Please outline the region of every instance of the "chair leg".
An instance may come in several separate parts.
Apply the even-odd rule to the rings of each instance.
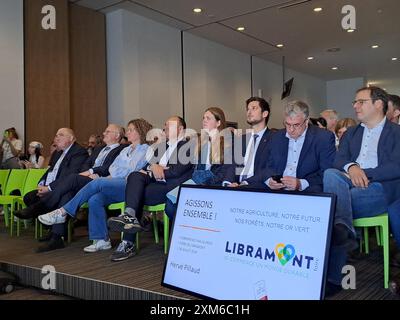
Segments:
[[[69,219],[68,224],[68,241],[66,242],[71,243],[72,239],[71,240],[72,236],[72,219]]]
[[[153,225],[155,240],[156,244],[160,243],[159,242],[158,226],[157,221],[157,212],[153,212],[151,213],[153,221]]]
[[[384,288],[387,289],[389,285],[389,231],[388,222],[387,220],[383,226],[382,224],[382,234],[381,232],[382,239],[384,262]]]
[[[165,212],[163,212],[164,231],[164,252],[166,255],[168,251],[169,237],[169,219]]]
[[[38,219],[35,219],[35,239],[38,239]]]
[[[17,227],[17,237],[21,236],[20,235],[20,221],[21,223],[20,219],[17,219],[17,223],[16,221]],[[24,220],[24,224],[26,224],[26,221],[28,220]]]
[[[377,245],[380,246],[382,246],[383,245],[382,240],[383,240],[382,237],[382,233],[379,231],[381,231],[380,226],[376,226],[375,229],[376,237],[377,241]]]
[[[366,227],[364,227],[364,234],[365,250],[366,254],[369,254],[369,241],[368,228]]]
[[[13,236],[14,222],[14,216],[12,208],[10,210],[10,234],[11,238]]]
[[[9,225],[9,220],[8,209],[8,205],[3,205],[4,218],[6,229]]]
[[[139,232],[137,232],[136,235],[136,249],[137,253],[139,253],[140,247],[139,236]]]

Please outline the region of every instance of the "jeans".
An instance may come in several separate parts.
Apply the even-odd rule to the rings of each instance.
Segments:
[[[98,178],[89,183],[76,194],[74,198],[67,203],[63,207],[71,217],[75,217],[76,213],[83,203],[88,202],[89,206],[89,240],[108,240],[107,217],[105,207],[110,204],[125,201],[125,192],[126,180],[122,178]]]
[[[355,234],[352,220],[356,218],[376,216],[387,211],[388,204],[381,184],[377,182],[370,183],[367,188],[354,187],[350,179],[343,172],[336,169],[327,169],[324,174],[324,178],[323,182],[324,188],[324,192],[335,194],[337,196],[335,213],[334,218],[334,224],[342,224],[346,225],[351,233]],[[331,246],[328,273],[328,281],[340,285],[342,277],[341,271],[343,266],[346,264],[347,256],[346,248]]]

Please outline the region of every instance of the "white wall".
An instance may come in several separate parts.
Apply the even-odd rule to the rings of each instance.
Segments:
[[[187,33],[185,33],[184,40],[185,102],[185,115],[188,126],[197,130],[201,128],[202,118],[204,110],[212,106],[216,106],[223,109],[228,121],[238,122],[239,127],[246,127],[245,110],[245,101],[251,95],[250,70],[250,56],[219,44]]]
[[[24,136],[24,78],[23,55],[23,0],[1,0],[0,3],[0,129],[1,137],[4,129],[11,127],[15,127],[18,133],[23,140]]]
[[[182,114],[180,42],[180,32],[176,29],[158,23],[125,10],[118,10],[107,15],[107,61],[108,83],[108,111],[109,121],[125,125],[130,119],[142,117],[150,121],[153,125],[160,127],[168,116],[175,114]]]
[[[364,78],[350,78],[352,79],[335,80],[331,81],[327,81],[327,106],[332,109],[335,109],[339,114],[340,118],[350,117],[351,118],[355,118],[354,109],[353,111],[352,102],[355,97],[355,92],[359,89],[366,85]]]
[[[281,101],[282,87],[282,66],[265,60],[254,57],[253,60],[253,88],[255,96],[261,88],[263,98],[270,102],[271,108],[271,114],[269,122],[269,127],[273,128],[282,128],[283,114],[284,107],[288,100],[302,100],[308,103],[310,107],[310,112],[311,116],[318,116],[320,112],[325,108],[326,102],[326,81],[320,79],[312,76],[289,69],[285,69],[285,77],[287,81],[294,76],[293,86],[290,96]]]
[[[124,10],[119,10],[107,14],[107,53],[108,75],[108,109],[109,121],[124,124],[132,118],[141,117],[147,119],[156,126],[161,126],[167,117],[174,114],[182,115],[181,58],[181,46],[180,31]],[[206,108],[213,106],[221,107],[225,112],[228,120],[238,122],[240,128],[247,128],[245,108],[245,100],[251,96],[251,67],[249,55],[186,32],[184,36],[184,63],[185,117],[189,128],[200,129],[202,114]],[[272,97],[272,112],[270,127],[282,127],[282,108],[285,102],[280,100],[282,89],[282,66],[256,58],[253,58],[253,71],[254,95],[257,95],[258,89],[262,89],[264,97]],[[310,103],[312,114],[317,115],[326,106],[326,82],[317,78],[288,69],[286,70],[287,78],[296,77],[290,99],[301,99]]]

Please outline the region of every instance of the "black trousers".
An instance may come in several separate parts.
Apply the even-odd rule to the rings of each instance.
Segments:
[[[143,211],[143,205],[155,205],[166,202],[166,194],[176,186],[169,186],[164,182],[158,182],[154,179],[145,174],[138,172],[133,172],[128,176],[125,194],[126,207],[131,208],[135,210],[137,219],[140,221],[142,217]]]
[[[80,174],[73,174],[68,176],[60,183],[59,183],[55,189],[49,192],[42,197],[37,197],[37,191],[35,190],[28,193],[24,196],[24,203],[33,211],[35,218],[38,216],[61,207],[73,198],[77,192],[92,180],[91,178],[79,175]],[[52,233],[56,235],[63,236],[66,234],[68,219],[66,223],[53,225],[52,229]]]

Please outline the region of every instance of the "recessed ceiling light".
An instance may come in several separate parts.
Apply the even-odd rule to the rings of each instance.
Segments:
[[[306,60],[313,60],[315,58],[311,56],[310,56],[306,58],[308,59]]]
[[[193,12],[197,13],[201,13],[202,11],[202,9],[200,8],[195,8],[194,7]]]
[[[276,47],[281,48],[285,45],[282,44],[277,44]]]
[[[373,45],[370,47],[374,49],[379,48],[379,45]]]
[[[245,29],[246,28],[241,26],[236,28],[238,29],[236,30],[240,31],[244,31]]]
[[[330,69],[334,70],[338,70],[338,67],[333,67]]]
[[[315,12],[321,12],[322,10],[322,8],[321,7],[317,7],[312,10]]]
[[[391,60],[393,61],[397,61],[399,59],[397,57],[393,57]]]
[[[347,32],[350,33],[354,32],[356,30],[352,29],[348,29]]]

